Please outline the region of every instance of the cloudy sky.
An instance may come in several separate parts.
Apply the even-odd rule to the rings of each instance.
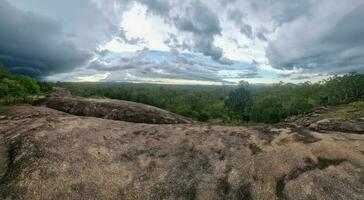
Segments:
[[[364,73],[364,0],[344,0],[340,1],[326,0],[211,0],[64,0],[0,0],[0,61],[14,73],[27,74],[39,79],[54,81],[99,81],[189,84],[229,84],[244,80],[254,83],[270,83],[280,81],[292,82],[315,81],[337,74],[355,71]]]

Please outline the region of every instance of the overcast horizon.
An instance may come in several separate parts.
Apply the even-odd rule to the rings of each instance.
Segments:
[[[318,81],[336,74],[343,74],[351,72],[364,72],[364,0],[347,0],[343,1],[321,0],[302,0],[298,1],[286,0],[187,0],[183,1],[161,0],[0,0],[0,61],[14,73],[29,75],[38,79],[51,81],[124,82],[172,84],[235,84],[242,80],[252,83],[272,83],[281,81],[295,83],[309,81]]]

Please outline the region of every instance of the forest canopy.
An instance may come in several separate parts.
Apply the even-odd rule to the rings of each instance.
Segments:
[[[66,88],[76,95],[87,97],[108,98],[125,100],[143,103],[155,106],[161,108],[201,121],[232,123],[261,122],[268,123],[277,123],[288,117],[296,115],[305,114],[320,106],[330,106],[350,103],[364,100],[364,75],[357,73],[352,73],[341,76],[335,76],[317,83],[306,82],[299,84],[285,83],[281,82],[277,84],[267,85],[251,85],[246,82],[243,82],[237,86],[196,86],[139,84],[117,83],[57,83],[56,85]]]

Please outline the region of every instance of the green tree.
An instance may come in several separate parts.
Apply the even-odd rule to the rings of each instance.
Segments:
[[[276,123],[280,121],[285,117],[283,113],[283,106],[279,98],[275,96],[265,96],[257,101],[253,107],[252,112],[253,118],[258,122],[272,123]]]
[[[25,102],[32,99],[28,98],[32,95],[35,95],[40,93],[40,88],[36,81],[33,79],[29,77],[25,76],[13,76],[4,66],[0,64],[0,101],[1,103],[10,104],[22,102]]]
[[[287,117],[288,116],[302,114],[303,114],[307,113],[311,111],[315,105],[315,103],[313,99],[309,98],[302,98],[298,96],[295,96],[289,100],[287,107],[285,108]]]
[[[35,80],[29,77],[25,76],[18,76],[14,78],[16,79],[15,80],[24,87],[24,90],[26,94],[30,95],[39,94],[40,92],[40,87]]]
[[[252,97],[250,92],[247,88],[246,86],[241,85],[235,90],[230,93],[225,103],[226,107],[227,107],[230,114],[233,118],[247,122],[249,121],[249,112],[252,105]]]

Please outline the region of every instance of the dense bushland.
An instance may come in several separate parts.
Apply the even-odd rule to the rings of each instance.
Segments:
[[[281,83],[263,87],[257,88],[252,87],[246,84],[239,85],[239,88],[232,92],[226,102],[227,107],[230,112],[234,113],[232,120],[240,122],[242,121],[246,122],[247,121],[271,123],[277,123],[288,117],[301,114],[305,114],[320,106],[337,105],[360,101],[364,100],[364,74],[351,73],[341,76],[335,76],[317,83],[313,83],[307,82],[300,84]]]
[[[191,86],[169,85],[136,84],[118,83],[57,83],[56,85],[69,89],[73,94],[88,97],[95,97],[119,99],[144,103],[158,107],[189,117],[202,121],[233,123],[258,122],[271,123],[277,123],[288,117],[310,112],[315,108],[321,106],[345,104],[357,101],[364,100],[364,74],[352,73],[341,76],[335,76],[317,83],[312,83],[308,82],[300,84],[283,83],[268,85],[253,85],[243,82],[237,86]]]

